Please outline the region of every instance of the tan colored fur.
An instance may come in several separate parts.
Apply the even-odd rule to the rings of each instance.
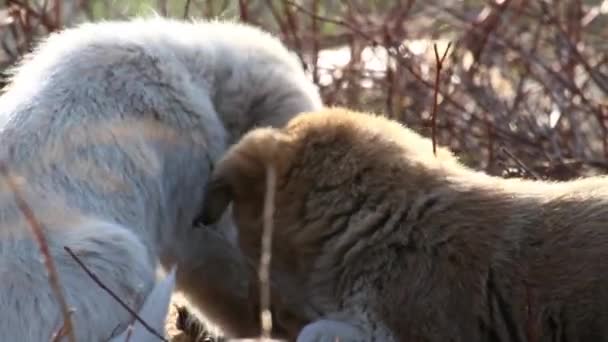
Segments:
[[[524,341],[535,336],[537,341],[608,341],[608,178],[598,177],[559,183],[496,178],[464,167],[447,149],[439,148],[437,156],[433,155],[431,141],[387,118],[330,107],[318,112],[303,114],[293,119],[282,129],[260,128],[249,133],[229,151],[215,169],[202,216],[204,221],[213,222],[231,201],[239,231],[240,245],[246,255],[257,260],[261,241],[265,166],[272,164],[277,170],[272,267],[275,302],[299,321],[291,336],[300,334],[299,341],[329,341],[328,336],[358,336],[361,340],[434,341]],[[358,335],[348,335],[339,325],[353,327]],[[335,327],[326,322],[339,322]]]

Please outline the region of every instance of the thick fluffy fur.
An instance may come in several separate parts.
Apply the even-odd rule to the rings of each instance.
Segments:
[[[608,341],[608,178],[601,177],[558,183],[497,178],[466,168],[443,147],[433,156],[431,141],[394,122],[382,117],[335,108],[298,116],[282,129],[258,129],[249,133],[227,153],[214,171],[202,215],[203,221],[213,222],[230,202],[239,231],[240,244],[246,255],[259,256],[266,166],[273,165],[277,174],[272,265],[276,295],[281,297],[285,290],[297,295],[303,305],[283,308],[300,319],[300,330],[293,330],[299,341],[329,341],[338,335],[342,340],[381,341]]]
[[[280,126],[297,113],[321,107],[320,98],[295,57],[273,36],[252,27],[230,22],[182,22],[155,18],[120,22],[90,23],[49,36],[16,70],[11,83],[0,99],[0,159],[7,164],[34,212],[42,222],[70,305],[75,311],[73,315],[78,341],[103,341],[122,331],[133,318],[98,287],[62,249],[69,245],[105,284],[135,309],[139,308],[155,283],[155,269],[159,262],[167,268],[177,263],[177,286],[191,301],[232,336],[255,334],[257,314],[247,311],[247,269],[236,246],[230,243],[231,220],[221,222],[222,229],[192,229],[192,222],[199,209],[211,167],[228,145],[254,126]],[[7,341],[47,341],[62,323],[37,247],[7,185],[0,181],[0,336]]]

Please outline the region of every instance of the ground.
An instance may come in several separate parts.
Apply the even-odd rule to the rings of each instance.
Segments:
[[[182,306],[187,305],[186,299],[178,293],[173,296],[172,302],[166,324],[165,328],[167,335],[170,339],[171,342],[195,342],[192,338],[181,332],[176,326],[177,316],[178,318],[177,306]]]
[[[229,340],[217,336],[222,334],[219,330],[202,319],[203,317],[193,309],[190,308],[188,317],[189,321],[186,325],[185,331],[180,331],[177,325],[179,314],[178,307],[188,307],[188,301],[179,293],[173,294],[173,297],[165,328],[167,336],[170,342],[258,342],[262,339],[233,339]],[[280,340],[266,340],[266,342],[284,342]]]
[[[166,323],[165,328],[167,336],[171,342],[219,342],[223,339],[216,339],[209,336],[208,331],[200,331],[207,326],[211,328],[210,333],[214,335],[219,334],[219,331],[210,326],[207,322],[203,323],[197,319],[201,317],[191,316],[189,317],[194,319],[191,323],[186,325],[190,326],[181,331],[178,327],[178,307],[188,307],[188,302],[179,292],[173,295],[172,301]],[[187,311],[191,313],[195,311]]]

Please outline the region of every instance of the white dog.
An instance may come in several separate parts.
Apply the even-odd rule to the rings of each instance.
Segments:
[[[229,145],[254,126],[280,126],[299,112],[321,108],[321,101],[313,84],[308,81],[297,59],[277,39],[259,29],[236,23],[215,21],[194,23],[157,18],[86,24],[47,37],[15,71],[12,81],[0,99],[0,156],[32,210],[42,223],[72,315],[78,341],[105,341],[124,332],[134,318],[95,283],[62,248],[67,245],[109,288],[134,309],[139,311],[155,283],[155,271],[159,264],[168,269],[177,263],[176,286],[213,321],[217,322],[229,335],[240,336],[254,332],[257,317],[238,305],[248,305],[246,268],[230,237],[218,232],[230,231],[231,221],[224,219],[222,229],[192,229],[192,222],[200,206],[212,166]],[[51,290],[39,250],[7,184],[0,179],[0,336],[7,341],[47,341],[63,322],[57,302]],[[172,288],[171,273],[166,283]]]

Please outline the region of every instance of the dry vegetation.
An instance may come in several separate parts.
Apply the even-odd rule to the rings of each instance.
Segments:
[[[0,0],[0,69],[10,66],[31,47],[36,38],[81,21],[126,17],[154,12],[173,17],[232,17],[261,26],[279,35],[285,43],[298,53],[328,105],[343,105],[360,110],[372,110],[394,118],[452,148],[468,164],[492,174],[563,180],[591,174],[605,173],[608,168],[608,0],[454,0],[375,0],[320,1],[316,0],[159,0],[139,1],[85,0]],[[449,43],[451,47],[443,64],[437,63]]]

